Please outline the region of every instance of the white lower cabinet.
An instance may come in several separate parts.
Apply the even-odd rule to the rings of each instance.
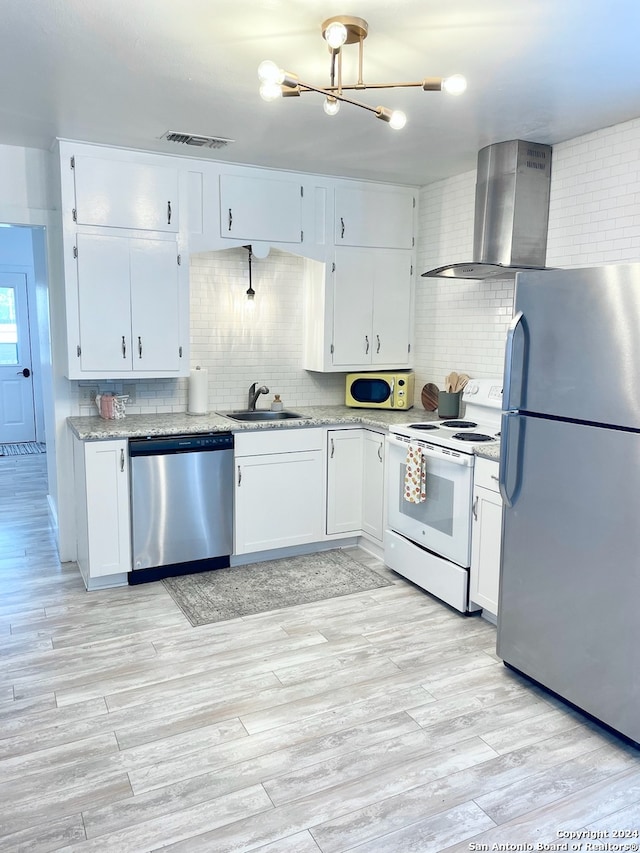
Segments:
[[[327,535],[347,534],[356,535],[365,534],[381,543],[383,535],[384,495],[384,435],[373,430],[360,428],[356,429],[331,429],[327,431]]]
[[[362,532],[381,542],[383,538],[384,520],[384,475],[385,465],[384,460],[385,438],[383,434],[371,430],[363,429],[363,469]]]
[[[359,534],[362,528],[363,508],[363,429],[329,429],[327,433],[327,513],[326,530],[327,534]]]
[[[502,521],[502,501],[498,486],[498,462],[478,457],[475,462],[472,529],[472,550],[470,576],[470,600],[495,617],[498,613],[499,583]]]
[[[316,542],[322,538],[324,530],[324,459],[323,448],[324,430],[312,428],[291,430],[266,430],[235,435],[235,507],[234,554],[240,555]]]
[[[76,520],[78,549],[77,562],[86,586],[88,590],[127,584],[127,574],[131,568],[128,444],[126,440],[116,440],[84,442],[74,437],[74,477],[76,501]]]

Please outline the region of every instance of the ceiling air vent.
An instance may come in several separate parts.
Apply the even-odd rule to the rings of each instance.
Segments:
[[[200,135],[171,131],[167,131],[161,138],[167,141],[179,144],[202,148],[219,149],[226,147],[229,143],[233,143],[236,140],[219,137],[211,137]]]

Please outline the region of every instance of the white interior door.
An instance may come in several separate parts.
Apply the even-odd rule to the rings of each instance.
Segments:
[[[0,443],[24,442],[35,441],[36,436],[35,429],[33,383],[31,368],[31,350],[29,330],[26,275],[22,273],[0,273]]]

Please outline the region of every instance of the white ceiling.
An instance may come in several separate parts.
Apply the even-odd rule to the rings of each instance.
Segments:
[[[2,0],[0,143],[48,149],[60,137],[281,168],[421,185],[475,168],[477,150],[491,142],[519,138],[553,144],[640,115],[640,0],[376,0],[70,0]],[[267,104],[258,97],[257,64],[267,57],[311,84],[328,86],[329,56],[319,30],[323,19],[338,14],[360,16],[370,23],[364,54],[364,83],[404,81],[461,73],[468,79],[468,91],[458,98],[414,88],[354,93],[369,105],[404,109],[409,119],[404,131],[395,131],[363,110],[344,104],[338,116],[327,118],[322,109],[322,96],[312,93]],[[237,140],[222,151],[193,149],[159,140],[168,129]],[[345,83],[355,82],[355,45],[344,49]]]

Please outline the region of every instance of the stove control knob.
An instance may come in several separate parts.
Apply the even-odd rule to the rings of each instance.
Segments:
[[[465,391],[469,396],[474,395],[478,393],[479,387],[477,384],[470,384],[472,385],[468,385]]]

